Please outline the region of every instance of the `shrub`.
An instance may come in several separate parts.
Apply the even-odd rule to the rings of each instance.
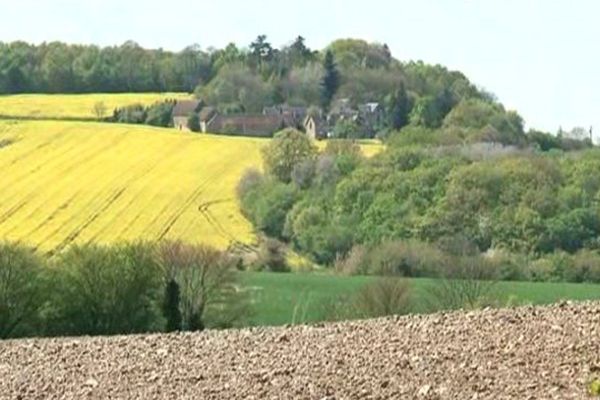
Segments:
[[[140,104],[134,104],[121,108],[115,109],[113,114],[112,121],[121,123],[142,124],[146,121],[146,110],[144,106]]]
[[[275,239],[269,238],[264,238],[261,243],[257,259],[255,262],[254,270],[266,270],[272,272],[289,272],[290,270],[286,257],[287,253],[285,246],[283,243]]]
[[[407,281],[399,278],[381,278],[376,281],[365,286],[359,291],[354,300],[354,306],[358,317],[365,318],[372,318],[393,315],[403,315],[409,313],[411,308],[410,286]]]
[[[307,159],[295,165],[292,171],[291,175],[292,181],[297,187],[301,189],[305,189],[311,186],[313,180],[315,175],[315,161],[312,159]]]
[[[564,279],[570,282],[575,282],[579,283],[583,282],[600,283],[600,255],[595,252],[587,250],[582,250],[570,257],[571,261],[570,265],[564,272]]]
[[[288,185],[274,180],[266,180],[260,185],[248,190],[242,198],[242,211],[255,225],[259,229],[268,235],[274,237],[281,237],[285,224],[287,213],[293,206],[296,200],[297,196],[296,188],[292,185]]]
[[[434,246],[422,242],[412,241],[387,241],[371,249],[369,257],[369,273],[375,275],[390,275],[412,277],[432,276],[447,266],[447,261],[443,253]]]
[[[264,182],[264,178],[262,174],[258,169],[254,168],[247,168],[244,172],[241,178],[236,187],[236,192],[239,199],[243,199],[244,196],[252,190],[257,188]]]
[[[195,331],[207,328],[219,328],[232,326],[240,322],[247,313],[247,303],[243,297],[243,293],[238,290],[235,260],[225,253],[206,246],[195,246],[184,244],[180,242],[165,242],[158,247],[158,259],[165,276],[165,282],[169,283],[175,281],[180,289],[180,301],[179,308],[181,315],[181,329],[189,331]]]
[[[0,243],[0,338],[16,337],[34,333],[33,326],[38,320],[38,312],[45,299],[43,280],[43,264],[40,258],[36,256],[33,250],[18,244]]]
[[[171,126],[172,120],[172,113],[175,103],[172,101],[166,101],[164,102],[159,102],[152,105],[147,108],[146,113],[145,124],[154,126],[167,127]]]
[[[51,333],[75,335],[91,335],[124,334],[159,330],[162,325],[158,309],[161,283],[161,272],[153,256],[152,247],[146,244],[123,244],[111,247],[96,245],[75,246],[59,256],[54,270],[57,287],[51,312],[49,329]]]
[[[345,255],[341,255],[337,257],[334,264],[334,268],[337,273],[348,275],[366,275],[369,271],[368,259],[369,251],[367,247],[363,245],[354,245],[350,251]]]
[[[487,263],[480,257],[464,257],[449,265],[442,279],[436,279],[429,289],[429,306],[434,310],[461,309],[459,308],[474,309],[493,304],[496,300],[494,290],[497,279],[497,271]]]
[[[344,295],[333,299],[329,302],[325,303],[323,307],[323,318],[330,320],[340,320],[374,318],[382,317],[392,315],[403,315],[409,313],[411,309],[411,292],[409,283],[405,280],[400,278],[380,278],[363,286],[359,291],[352,295]]]

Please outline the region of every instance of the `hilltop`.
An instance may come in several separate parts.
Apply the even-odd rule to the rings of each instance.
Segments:
[[[282,398],[311,399],[380,398],[541,399],[585,399],[589,383],[600,370],[598,355],[600,351],[600,303],[564,304],[555,306],[438,314],[287,328],[261,328],[248,330],[161,335],[19,340],[0,342],[0,391],[5,398],[33,397],[58,398],[194,398],[215,399]]]

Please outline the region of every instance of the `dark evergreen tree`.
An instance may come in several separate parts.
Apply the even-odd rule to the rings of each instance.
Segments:
[[[170,279],[165,288],[165,297],[163,307],[163,314],[166,319],[166,331],[169,332],[179,331],[182,327],[182,315],[179,307],[180,301],[180,291],[178,283],[174,279]]]
[[[329,50],[325,54],[323,65],[325,71],[321,83],[321,106],[325,111],[329,110],[332,101],[340,85],[340,74],[336,65],[333,53]]]
[[[406,91],[404,84],[401,84],[400,88],[393,94],[389,96],[386,106],[387,108],[388,127],[395,130],[399,130],[408,124],[411,107],[410,100]]]

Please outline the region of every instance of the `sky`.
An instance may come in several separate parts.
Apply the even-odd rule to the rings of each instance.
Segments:
[[[266,34],[270,42],[278,47],[289,43],[298,35],[304,36],[310,48],[321,49],[335,39],[352,37],[388,44],[394,56],[402,61],[415,60],[440,64],[463,72],[475,84],[493,93],[507,108],[517,110],[524,118],[528,127],[556,132],[560,126],[567,131],[574,126],[594,127],[595,137],[600,139],[600,52],[598,46],[600,35],[600,1],[590,0],[363,0],[308,0],[294,1],[272,0],[159,0],[0,0],[0,41],[24,40],[35,43],[57,40],[73,43],[116,45],[132,39],[145,47],[179,50],[195,42],[204,48],[221,47],[231,42],[246,46],[259,34]]]

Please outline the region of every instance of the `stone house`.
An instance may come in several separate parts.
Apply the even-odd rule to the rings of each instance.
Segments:
[[[173,125],[175,129],[189,131],[188,120],[191,114],[198,112],[202,105],[199,100],[178,100],[175,105],[173,109],[172,117],[173,121]]]
[[[327,131],[325,122],[322,118],[310,115],[304,118],[303,125],[306,133],[311,139],[318,140],[323,139],[327,137]]]

